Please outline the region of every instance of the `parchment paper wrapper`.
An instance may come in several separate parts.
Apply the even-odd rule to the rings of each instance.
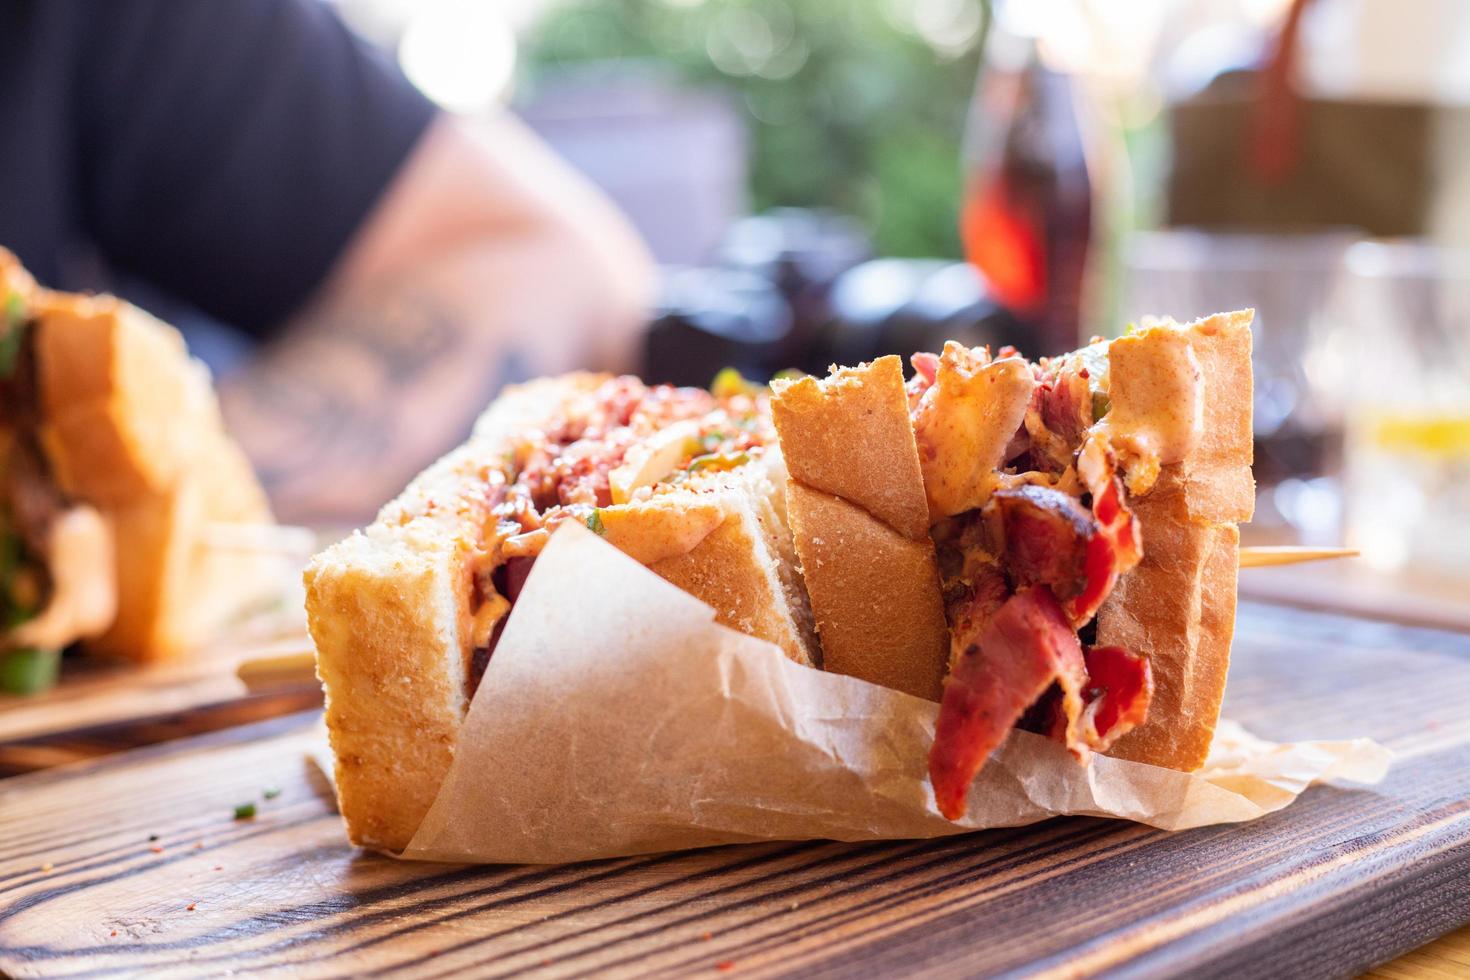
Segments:
[[[457,754],[440,792],[403,857],[444,861],[550,863],[763,840],[925,838],[983,828],[1021,825],[1065,814],[1119,817],[1171,830],[1254,819],[1287,805],[1312,783],[1332,779],[1372,784],[1386,775],[1389,752],[1368,740],[1274,744],[1255,739],[1236,726],[1223,725],[1207,767],[1194,775],[1105,757],[1079,767],[1060,745],[1029,733],[1013,732],[974,783],[965,820],[951,824],[936,809],[925,769],[938,706],[898,692],[791,663],[776,647],[714,623],[713,611],[585,530],[569,524],[555,534],[526,583],[467,715]]]

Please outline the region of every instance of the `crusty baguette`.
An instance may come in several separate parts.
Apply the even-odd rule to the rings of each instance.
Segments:
[[[1202,373],[1204,414],[1202,436],[1196,448],[1178,463],[1166,465],[1153,489],[1130,503],[1141,525],[1144,556],[1139,565],[1124,577],[1098,614],[1097,642],[1123,646],[1150,658],[1156,687],[1146,723],[1119,740],[1110,755],[1186,771],[1199,768],[1209,751],[1223,696],[1235,619],[1239,532],[1237,524],[1251,519],[1254,505],[1252,419],[1251,310],[1213,316],[1184,326]],[[1126,357],[1110,364],[1110,398],[1128,397],[1128,370],[1147,370],[1147,364],[1131,365]]]
[[[326,719],[336,760],[339,802],[353,842],[394,851],[406,846],[428,809],[451,762],[470,695],[472,580],[492,525],[487,487],[496,469],[504,472],[508,439],[546,424],[574,399],[596,388],[607,376],[576,374],[522,385],[505,392],[480,419],[470,440],[420,475],[400,497],[383,508],[374,524],[317,555],[306,571],[308,621],[326,694]],[[774,492],[762,470],[746,466],[713,485],[659,493],[645,501],[600,509],[605,538],[712,607],[721,622],[777,644],[795,661],[811,663],[813,642],[805,599],[782,572],[782,552],[790,548],[772,503]]]
[[[68,499],[96,506],[112,525],[119,597],[116,621],[105,634],[85,644],[92,651],[138,661],[172,657],[198,645],[227,621],[255,605],[279,596],[287,572],[280,556],[258,552],[221,552],[205,543],[212,524],[263,525],[272,521],[266,498],[245,457],[226,434],[206,368],[188,356],[181,336],[172,328],[127,303],[108,296],[76,296],[34,288],[10,253],[0,253],[0,274],[9,288],[26,287],[26,304],[33,323],[38,405],[37,438],[57,487]]]
[[[938,700],[946,667],[947,636],[940,584],[931,541],[909,539],[850,502],[792,479],[787,484],[787,503],[802,570],[823,647],[825,668],[931,700]]]
[[[1178,769],[1198,769],[1209,749],[1223,695],[1235,614],[1238,523],[1249,519],[1253,510],[1250,310],[1167,328],[1185,331],[1202,376],[1203,429],[1199,441],[1183,460],[1163,467],[1152,489],[1131,502],[1142,528],[1144,558],[1120,582],[1098,617],[1098,640],[1150,656],[1156,687],[1147,723],[1120,740],[1110,754]],[[838,371],[827,382],[808,379],[777,386],[773,411],[792,476],[788,489],[790,519],[829,668],[914,693],[932,690],[937,699],[944,662],[923,656],[934,634],[946,639],[937,575],[904,548],[901,536],[872,515],[912,521],[915,478],[906,461],[914,437],[898,427],[908,416],[897,358],[885,358],[860,368]],[[1154,388],[1149,372],[1158,369],[1145,345],[1123,339],[1110,348],[1110,397],[1117,410]],[[873,590],[893,592],[902,582],[900,608],[883,607]],[[932,605],[914,600],[932,582]]]
[[[773,385],[772,413],[790,475],[786,502],[798,558],[816,620],[825,668],[938,701],[948,654],[948,636],[933,545],[928,535],[928,505],[898,357],[887,356],[855,368],[837,369],[828,379],[802,378]]]
[[[395,850],[405,846],[428,809],[451,762],[468,700],[467,681],[471,655],[471,584],[477,554],[491,521],[491,500],[486,491],[492,474],[505,468],[504,448],[510,435],[552,417],[572,396],[593,389],[603,379],[593,375],[534,381],[505,393],[480,419],[472,439],[425,470],[361,532],[356,532],[316,557],[305,571],[307,617],[326,700],[326,722],[336,762],[335,780],[340,808],[354,843]]]
[[[927,537],[928,511],[918,453],[910,423],[901,360],[892,354],[853,368],[838,368],[826,379],[807,377],[773,383],[772,411],[789,475],[796,481],[859,506],[906,538],[917,541]]]

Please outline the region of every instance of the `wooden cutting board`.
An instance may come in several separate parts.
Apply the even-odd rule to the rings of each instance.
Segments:
[[[189,735],[215,731],[321,705],[321,688],[313,676],[296,676],[274,686],[251,690],[236,676],[239,665],[250,660],[311,649],[302,629],[299,634],[247,639],[217,646],[184,660],[144,665],[67,655],[58,685],[49,691],[24,697],[0,694],[0,778]]]
[[[130,974],[166,976],[261,970],[296,976],[496,976],[533,968],[551,975],[784,974],[835,976],[918,973],[1070,976],[1117,970],[1123,974],[1346,976],[1381,962],[1470,921],[1470,636],[1247,603],[1243,606],[1227,713],[1261,734],[1276,738],[1373,736],[1401,753],[1387,782],[1373,789],[1316,788],[1286,810],[1251,824],[1168,834],[1120,822],[1075,818],[933,841],[849,845],[815,842],[745,846],[554,867],[470,867],[400,862],[347,846],[325,780],[306,755],[316,743],[316,714],[299,715],[0,782],[0,969],[16,976]],[[236,821],[232,809],[247,800],[259,806],[256,818]]]

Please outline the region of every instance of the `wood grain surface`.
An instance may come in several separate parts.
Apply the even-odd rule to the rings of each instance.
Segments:
[[[325,780],[306,756],[317,743],[314,712],[0,781],[0,969],[16,976],[189,976],[241,971],[297,976],[499,976],[530,969],[553,975],[1026,975],[1351,976],[1470,922],[1470,637],[1248,603],[1242,610],[1227,713],[1263,735],[1276,738],[1374,736],[1400,753],[1387,783],[1372,790],[1319,787],[1280,813],[1247,825],[1166,834],[1126,823],[1074,818],[941,840],[846,845],[818,842],[746,846],[554,867],[469,867],[401,862],[347,846]],[[256,818],[236,821],[232,809],[250,799],[259,806]]]
[[[301,635],[272,636],[221,645],[184,660],[146,665],[70,656],[66,658],[60,683],[53,690],[26,697],[0,694],[0,778],[192,734],[201,734],[321,705],[321,687],[309,673],[252,691],[235,675],[240,663],[310,648],[302,630]]]

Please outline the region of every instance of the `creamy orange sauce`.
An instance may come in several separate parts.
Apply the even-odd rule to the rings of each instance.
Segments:
[[[1111,408],[1093,432],[1106,440],[1118,458],[1130,494],[1144,494],[1153,486],[1163,465],[1180,462],[1198,445],[1203,429],[1202,371],[1185,332],[1167,327],[1156,327],[1114,341],[1109,348],[1108,394]]]
[[[50,528],[46,558],[52,581],[51,597],[44,610],[37,616],[17,626],[4,638],[10,646],[60,649],[79,639],[95,637],[110,628],[116,614],[117,599],[112,532],[104,518],[91,506],[79,505],[61,513]]]
[[[991,360],[987,351],[970,350],[952,341],[947,343],[938,363],[936,380],[922,395],[913,413],[916,440],[932,522],[981,506],[990,495],[1009,440],[1023,422],[1036,382],[1029,365],[1017,356]]]

